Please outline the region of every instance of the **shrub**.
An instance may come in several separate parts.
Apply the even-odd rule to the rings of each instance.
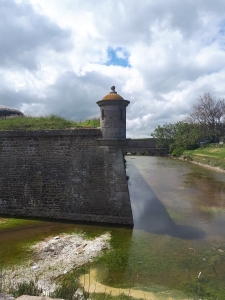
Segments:
[[[178,157],[182,155],[185,150],[183,147],[178,147],[180,148],[175,148],[172,152],[172,156]]]

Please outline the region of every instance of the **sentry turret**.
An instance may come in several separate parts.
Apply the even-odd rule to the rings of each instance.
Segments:
[[[100,125],[102,133],[103,139],[126,139],[126,107],[129,105],[130,101],[126,100],[123,99],[115,90],[115,86],[111,86],[111,92],[105,96],[104,95],[103,99],[97,102],[100,108]]]

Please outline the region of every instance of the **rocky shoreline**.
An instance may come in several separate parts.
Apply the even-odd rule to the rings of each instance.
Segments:
[[[225,173],[225,170],[219,167],[217,167],[206,164],[201,163],[196,161],[192,158],[187,156],[187,157],[182,156],[180,157],[172,157],[173,159],[177,159],[189,162],[195,164],[196,164],[203,167],[213,170],[218,172]]]
[[[200,163],[193,160],[194,161],[188,161],[194,164],[201,165],[199,166],[205,167],[212,170],[223,173],[225,173],[225,170],[219,167],[216,167],[205,164]]]

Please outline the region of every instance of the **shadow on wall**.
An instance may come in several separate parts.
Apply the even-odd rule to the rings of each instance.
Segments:
[[[162,203],[157,197],[138,170],[131,162],[127,163],[127,174],[129,175],[129,179],[128,183],[131,203],[133,215],[134,223],[134,229],[141,229],[149,232],[161,234],[165,234],[173,236],[178,238],[189,239],[198,239],[203,238],[205,234],[202,230],[189,226],[182,225],[178,225],[172,220],[165,207]]]

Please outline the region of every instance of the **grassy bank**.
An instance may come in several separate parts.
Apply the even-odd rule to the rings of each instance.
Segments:
[[[26,226],[28,224],[34,224],[38,222],[39,221],[33,220],[16,218],[2,217],[0,215],[0,229],[4,229],[11,228],[19,226]]]
[[[0,130],[33,130],[62,129],[79,128],[86,127],[95,128],[100,126],[100,119],[96,118],[87,119],[83,121],[72,121],[56,115],[49,115],[47,116],[42,116],[36,117],[28,116],[12,118],[5,118],[7,119],[0,118]]]
[[[192,160],[193,161],[198,163],[207,165],[211,167],[221,168],[219,169],[225,170],[225,145],[215,144],[210,144],[204,147],[201,147],[195,150],[188,150],[184,151],[183,155],[184,159]]]

